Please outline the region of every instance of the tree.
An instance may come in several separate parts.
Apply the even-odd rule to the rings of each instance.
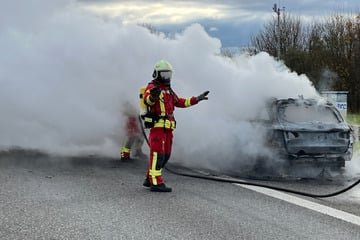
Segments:
[[[351,104],[349,107],[351,112],[360,112],[360,70],[359,66],[360,62],[360,12],[356,17],[354,21],[354,24],[351,25],[351,32],[354,34],[350,36],[353,38],[353,49],[350,64],[350,75],[348,80],[349,88],[349,97],[348,99]]]
[[[280,19],[280,56],[285,56],[289,49],[299,49],[303,50],[306,46],[306,34],[304,34],[304,29],[302,25],[299,17],[294,17],[288,14],[284,13]],[[277,18],[273,17],[269,22],[265,23],[263,30],[256,35],[251,37],[251,44],[256,48],[262,51],[268,52],[271,56],[276,56],[277,52],[277,41],[278,37],[277,26]]]
[[[339,14],[335,14],[321,22],[314,22],[305,26],[301,22],[299,17],[293,17],[284,13],[280,23],[280,33],[281,47],[280,45],[281,59],[290,69],[301,74],[306,74],[318,90],[338,90],[349,91],[348,100],[348,109],[352,112],[360,112],[360,68],[358,67],[360,62],[360,14],[355,18],[351,15],[343,16]],[[268,52],[271,56],[276,56],[276,41],[277,37],[276,26],[277,19],[274,18],[265,24],[263,29],[255,36],[251,38],[251,43],[257,50]]]

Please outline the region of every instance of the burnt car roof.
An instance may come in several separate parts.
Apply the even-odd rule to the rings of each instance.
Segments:
[[[286,99],[276,99],[272,100],[268,110],[270,115],[274,123],[273,128],[290,130],[305,131],[322,131],[341,130],[348,131],[350,127],[346,122],[337,108],[329,101],[325,99],[315,99],[293,98],[288,98]]]

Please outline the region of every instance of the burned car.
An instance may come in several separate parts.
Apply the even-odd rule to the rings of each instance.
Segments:
[[[345,166],[345,162],[351,160],[353,151],[353,138],[352,129],[335,106],[330,102],[324,99],[320,100],[299,98],[279,99],[274,99],[268,103],[267,109],[268,117],[266,123],[268,131],[266,144],[276,151],[277,155],[288,160],[289,165],[304,162],[319,164],[328,164],[336,168],[340,168]]]

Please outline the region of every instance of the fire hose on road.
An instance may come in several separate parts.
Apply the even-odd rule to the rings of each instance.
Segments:
[[[289,193],[315,198],[326,198],[336,196],[348,191],[360,183],[360,179],[356,181],[352,184],[345,188],[338,191],[326,194],[315,194],[304,192],[294,190],[290,189],[273,186],[264,184],[257,183],[231,178],[233,179],[228,178],[213,176],[204,175],[192,173],[187,173],[174,170],[169,168],[165,166],[165,169],[171,173],[176,175],[195,178],[221,182],[234,183],[238,184],[256,186]],[[148,146],[149,146],[149,142],[142,122],[141,116],[139,116],[139,118],[141,129]]]

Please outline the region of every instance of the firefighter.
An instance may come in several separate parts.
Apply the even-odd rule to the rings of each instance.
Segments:
[[[148,107],[148,113],[143,117],[146,128],[150,128],[149,138],[150,152],[150,157],[149,166],[146,174],[146,178],[143,184],[144,187],[150,187],[150,191],[163,192],[172,192],[171,188],[166,186],[163,182],[162,171],[170,156],[172,147],[173,135],[173,131],[176,127],[176,122],[173,114],[175,107],[183,108],[192,106],[203,100],[207,100],[209,91],[205,91],[205,92],[196,97],[183,98],[178,96],[171,88],[171,81],[173,69],[170,63],[164,60],[161,60],[155,64],[154,70],[152,75],[153,79],[147,86],[144,93],[144,102]]]
[[[144,158],[148,157],[142,152],[142,146],[144,142],[144,137],[140,129],[138,117],[138,113],[135,107],[128,102],[125,102],[124,109],[123,113],[126,118],[126,134],[121,150],[120,154],[121,158],[121,161],[127,161],[132,159],[130,158],[132,151],[134,158]]]

